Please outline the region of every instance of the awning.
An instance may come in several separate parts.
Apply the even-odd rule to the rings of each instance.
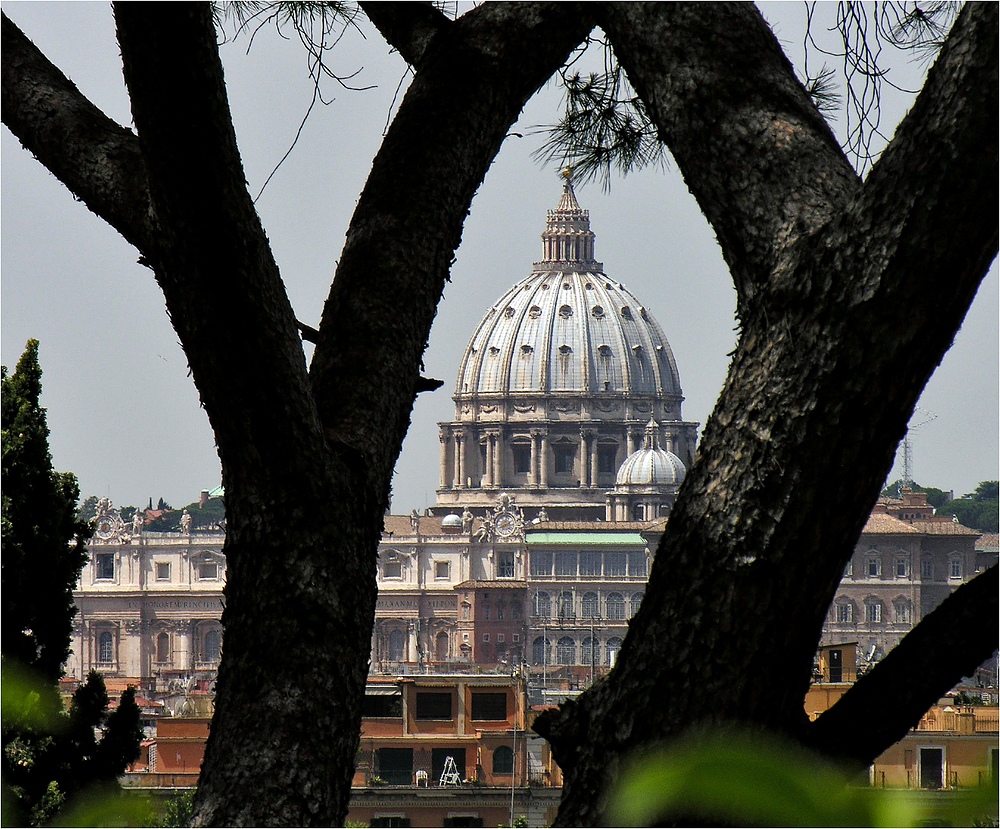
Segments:
[[[648,541],[640,534],[636,532],[527,532],[525,538],[526,544],[530,546],[634,546],[643,547],[648,546]]]
[[[401,691],[398,687],[392,686],[383,686],[366,686],[365,693],[366,696],[401,696]]]

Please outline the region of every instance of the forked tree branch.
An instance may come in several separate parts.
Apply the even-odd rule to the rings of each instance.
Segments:
[[[61,71],[53,65],[5,14],[0,14],[2,21],[2,82],[0,86],[3,122],[28,150],[92,211],[110,224],[142,252],[146,250],[155,233],[150,214],[148,184],[137,138],[132,132],[110,119],[85,97]]]
[[[359,6],[389,44],[412,66],[419,64],[433,38],[450,27],[453,23],[446,16],[429,3],[401,2],[361,2]]]
[[[825,755],[863,768],[871,764],[882,751],[904,737],[930,707],[964,677],[969,676],[997,650],[998,569],[995,565],[966,584],[961,586],[905,636],[870,673],[864,676],[833,706],[808,727],[805,744]]]

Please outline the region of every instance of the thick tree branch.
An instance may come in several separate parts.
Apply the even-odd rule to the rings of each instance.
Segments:
[[[993,566],[954,592],[934,611],[926,617],[868,674],[863,677],[831,708],[809,726],[805,741],[808,746],[828,756],[862,768],[871,764],[880,753],[902,738],[934,703],[963,677],[969,676],[997,649],[998,585],[997,567]],[[879,716],[871,717],[872,710],[880,710]],[[892,706],[883,705],[886,699],[892,699]]]
[[[360,7],[390,45],[412,66],[417,66],[421,61],[428,46],[437,35],[448,30],[452,23],[447,17],[430,3],[402,2],[361,2]]]
[[[797,79],[793,69],[759,11],[749,3],[605,3],[600,21],[633,85],[648,107],[649,113],[716,234],[738,292],[738,315],[745,320],[754,301],[790,248],[841,213],[860,184],[828,126]]]
[[[155,234],[150,214],[146,175],[136,135],[110,119],[88,100],[64,74],[48,60],[5,14],[0,14],[2,30],[2,81],[0,89],[3,122],[28,150],[96,214],[105,220],[141,251],[145,251]]]
[[[587,3],[502,3],[481,5],[450,24],[449,34],[426,53],[380,149],[352,220],[333,286],[325,307],[310,372],[330,440],[371,476],[373,496],[382,500],[408,423],[421,359],[471,201],[510,128],[530,95],[555,72],[592,26]],[[386,429],[372,431],[367,411],[384,412]]]

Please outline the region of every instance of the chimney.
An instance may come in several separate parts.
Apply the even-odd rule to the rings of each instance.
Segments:
[[[209,499],[209,491],[203,489],[200,493],[199,506],[203,508],[206,504]]]

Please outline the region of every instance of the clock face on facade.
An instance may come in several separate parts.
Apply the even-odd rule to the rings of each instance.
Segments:
[[[515,533],[517,529],[517,522],[514,516],[508,513],[505,513],[498,516],[495,521],[495,525],[496,533],[502,537],[507,537]]]
[[[114,534],[114,527],[111,521],[106,518],[100,518],[95,529],[95,534],[97,537],[105,540],[111,538]]]

